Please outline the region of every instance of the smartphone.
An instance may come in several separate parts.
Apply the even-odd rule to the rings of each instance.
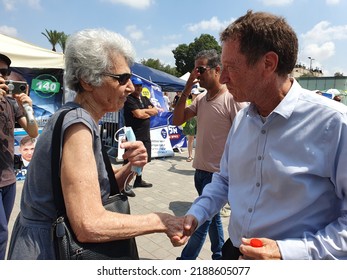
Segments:
[[[9,86],[8,87],[9,89],[7,93],[13,95],[23,93],[27,93],[27,83],[25,82],[19,81],[7,80],[6,79],[5,84]]]

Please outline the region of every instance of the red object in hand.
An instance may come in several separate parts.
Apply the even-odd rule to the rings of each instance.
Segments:
[[[250,240],[250,245],[253,247],[263,247],[263,244],[261,240],[254,238]]]

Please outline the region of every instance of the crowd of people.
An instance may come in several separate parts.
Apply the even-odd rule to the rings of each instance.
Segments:
[[[85,29],[69,36],[65,50],[65,85],[77,93],[74,100],[65,104],[50,118],[37,141],[24,184],[20,208],[11,236],[7,259],[57,259],[51,236],[52,221],[57,218],[52,185],[51,155],[53,130],[59,115],[68,110],[62,125],[61,140],[60,179],[67,217],[79,242],[104,242],[124,239],[157,232],[166,234],[174,246],[184,246],[178,259],[196,259],[208,233],[211,241],[212,259],[279,260],[347,259],[347,184],[345,168],[347,161],[347,107],[343,104],[316,94],[303,88],[289,75],[296,64],[298,52],[298,37],[284,18],[264,12],[248,11],[223,30],[220,35],[222,50],[221,55],[214,50],[203,50],[196,55],[193,68],[184,88],[173,102],[173,124],[181,125],[195,117],[196,123],[196,144],[193,165],[195,170],[194,181],[198,196],[186,214],[180,217],[160,212],[137,215],[122,214],[106,210],[101,203],[109,197],[111,185],[103,159],[103,149],[97,124],[105,113],[120,111],[124,106],[126,125],[133,127],[138,141],[125,141],[120,144],[124,151],[124,165],[113,169],[116,187],[122,192],[130,175],[134,177],[132,166],[143,169],[150,160],[149,117],[158,114],[158,110],[141,95],[142,82],[131,75],[130,67],[134,60],[134,49],[130,42],[119,34],[103,29]],[[13,164],[13,129],[16,120],[33,139],[38,135],[37,123],[27,123],[22,104],[32,105],[30,97],[25,93],[9,96],[5,79],[9,75],[11,59],[1,53],[0,58],[1,175],[0,190],[0,259],[4,259],[8,236],[8,220],[12,210],[16,185]],[[228,204],[231,210],[228,227],[228,237],[224,237],[219,211]],[[207,91],[187,104],[187,100],[197,82]],[[138,175],[134,184],[138,187],[152,186]]]

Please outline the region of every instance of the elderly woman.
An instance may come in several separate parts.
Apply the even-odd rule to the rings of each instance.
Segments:
[[[60,175],[63,195],[67,214],[72,228],[79,242],[104,242],[123,239],[156,232],[165,232],[171,240],[182,236],[182,218],[177,218],[169,214],[161,213],[153,213],[142,215],[129,215],[106,211],[101,202],[109,196],[110,184],[103,160],[102,151],[102,145],[98,129],[98,122],[105,113],[121,110],[127,97],[135,89],[130,79],[130,66],[134,59],[134,52],[130,42],[118,34],[102,29],[81,30],[68,37],[65,53],[65,78],[67,87],[77,92],[75,100],[64,105],[63,109],[75,108],[68,112],[62,125],[63,145],[61,153]],[[38,140],[23,189],[21,204],[21,210],[13,230],[9,252],[8,259],[55,259],[55,253],[51,235],[51,226],[56,217],[56,209],[53,195],[51,179],[51,167],[52,131],[58,116],[63,110],[59,110],[55,113],[47,124]],[[125,181],[131,171],[131,166],[143,167],[147,161],[146,149],[140,141],[134,142],[123,142],[120,146],[126,150],[124,157],[130,162],[113,172],[119,187],[124,186]]]

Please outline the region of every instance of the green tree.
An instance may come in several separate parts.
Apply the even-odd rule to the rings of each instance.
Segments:
[[[188,45],[186,44],[180,44],[176,49],[172,51],[175,59],[176,69],[179,75],[183,75],[187,72],[191,72],[194,67],[195,55],[196,57],[197,53],[203,50],[216,49],[218,53],[221,53],[221,47],[213,36],[208,34],[201,34],[199,38],[195,38],[193,42]]]
[[[143,65],[156,69],[167,73],[176,76],[178,76],[178,74],[175,67],[172,67],[169,65],[162,64],[159,59],[153,59],[152,58],[145,60],[146,59],[142,59],[141,62]]]
[[[55,30],[49,30],[45,29],[46,33],[42,32],[40,33],[45,36],[51,44],[52,46],[52,51],[56,51],[56,49],[55,47],[58,43],[61,36],[62,32],[59,32]]]
[[[64,54],[67,39],[69,35],[68,35],[63,32],[61,32],[58,42],[58,43],[60,46]]]
[[[337,72],[333,75],[336,77],[343,77],[343,73],[339,72]]]

